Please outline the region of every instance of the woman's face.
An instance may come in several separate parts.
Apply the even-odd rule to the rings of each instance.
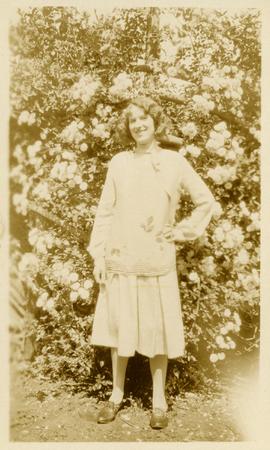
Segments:
[[[135,141],[139,145],[143,145],[150,144],[154,140],[155,134],[155,129],[154,122],[153,118],[149,115],[141,108],[135,105],[131,105],[129,116],[129,128],[131,135]]]

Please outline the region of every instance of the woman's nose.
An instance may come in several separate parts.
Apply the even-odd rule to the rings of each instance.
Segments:
[[[134,127],[139,127],[141,125],[142,121],[139,119],[137,119],[134,124],[136,126]]]

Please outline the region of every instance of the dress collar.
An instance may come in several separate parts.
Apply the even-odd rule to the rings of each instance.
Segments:
[[[157,142],[153,142],[149,148],[144,152],[136,152],[136,150],[134,149],[131,151],[135,154],[148,154],[155,155],[155,154],[160,152],[161,150]]]

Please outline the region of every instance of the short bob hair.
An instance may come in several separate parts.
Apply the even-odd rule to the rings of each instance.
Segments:
[[[121,114],[116,128],[116,132],[118,140],[124,144],[130,143],[134,143],[134,139],[131,135],[129,127],[129,119],[132,105],[134,105],[144,110],[146,114],[151,116],[154,122],[155,132],[155,136],[158,141],[163,138],[168,134],[171,123],[167,116],[163,112],[161,106],[154,100],[150,97],[142,96],[137,96],[129,102],[128,106],[123,110]]]

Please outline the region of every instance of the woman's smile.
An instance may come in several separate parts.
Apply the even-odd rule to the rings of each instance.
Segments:
[[[130,111],[129,122],[129,127],[131,135],[137,144],[138,145],[144,145],[151,144],[154,139],[155,135],[155,128],[153,118],[149,115],[145,113],[143,109],[134,105]]]

